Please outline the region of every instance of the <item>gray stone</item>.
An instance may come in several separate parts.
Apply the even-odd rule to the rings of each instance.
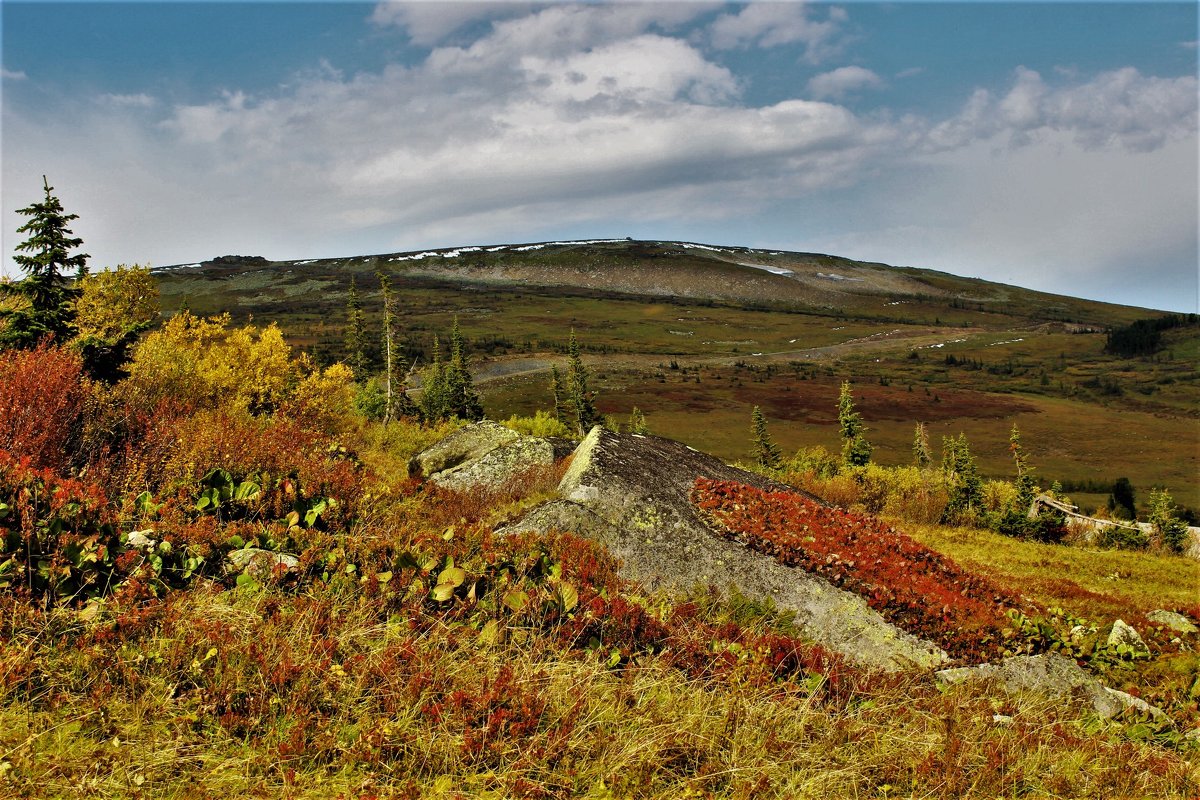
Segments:
[[[431,476],[429,480],[440,487],[462,492],[478,489],[497,489],[508,483],[521,479],[535,469],[552,467],[555,461],[555,451],[552,443],[543,439],[528,437],[520,437],[513,441],[502,444],[479,457],[462,463],[452,469],[441,471]]]
[[[1147,651],[1147,647],[1143,639],[1134,628],[1118,618],[1114,623],[1107,640],[1108,646],[1113,647],[1124,644],[1140,652]]]
[[[778,608],[795,612],[795,621],[809,638],[861,664],[889,670],[934,667],[949,660],[943,650],[889,624],[862,599],[800,569],[781,565],[774,559],[716,535],[698,515],[689,497],[696,477],[733,481],[771,490],[796,490],[738,469],[677,442],[656,437],[614,433],[597,426],[580,445],[558,489],[565,501],[543,505],[506,530],[566,530],[587,536],[606,546],[621,562],[621,574],[653,590],[661,588],[683,591],[707,585],[723,592],[735,587],[749,598],[772,601]]]
[[[277,552],[251,547],[231,551],[227,556],[227,560],[236,572],[244,572],[259,580],[266,580],[272,575],[277,567],[282,565],[287,571],[292,571],[298,568],[299,558],[293,554]]]
[[[466,462],[476,460],[502,445],[516,441],[520,437],[517,433],[497,423],[487,420],[462,428],[412,458],[409,463],[409,474],[415,478],[425,478],[458,467]]]
[[[1147,619],[1180,633],[1196,633],[1200,630],[1186,615],[1162,609],[1158,609],[1150,612],[1146,615]]]
[[[975,681],[994,680],[1009,694],[1032,692],[1052,698],[1078,698],[1084,701],[1102,717],[1111,718],[1131,709],[1149,714],[1157,719],[1167,720],[1167,716],[1159,709],[1132,695],[1108,688],[1074,661],[1056,653],[1046,653],[1035,656],[1015,656],[1004,659],[1000,663],[942,670],[936,673],[937,679],[946,684]]]
[[[127,536],[126,543],[130,548],[139,549],[146,549],[153,548],[157,541],[148,535],[154,533],[154,530],[146,530],[137,530],[130,532]]]

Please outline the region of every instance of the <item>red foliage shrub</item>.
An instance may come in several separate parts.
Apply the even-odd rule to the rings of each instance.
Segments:
[[[33,466],[47,468],[62,473],[71,465],[71,441],[77,434],[88,392],[82,373],[82,361],[78,355],[62,348],[43,343],[33,350],[11,350],[0,352],[0,448],[20,457],[28,457]]]
[[[735,483],[697,479],[691,496],[696,507],[728,537],[774,557],[782,564],[800,567],[862,597],[893,624],[939,644],[954,657],[970,661],[984,660],[997,655],[1008,609],[1029,609],[1029,604],[1021,598],[968,571],[876,519],[820,505],[794,493],[764,491]]]
[[[34,599],[79,600],[104,591],[112,581],[113,565],[119,546],[113,515],[100,488],[79,480],[62,478],[49,469],[35,467],[29,455],[19,458],[0,449],[0,587]]]

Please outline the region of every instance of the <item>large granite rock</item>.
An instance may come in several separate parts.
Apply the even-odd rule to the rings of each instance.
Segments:
[[[428,479],[440,487],[462,492],[467,492],[478,489],[497,489],[512,481],[520,479],[534,469],[552,467],[555,461],[555,449],[548,440],[530,437],[520,437],[515,440],[503,444],[487,452],[480,457],[463,463],[454,468],[436,473]]]
[[[410,477],[426,479],[441,487],[461,492],[495,489],[522,478],[537,468],[549,468],[557,461],[571,454],[576,446],[574,441],[554,437],[540,438],[521,435],[492,421],[483,421],[462,428],[413,457],[409,463]]]
[[[1165,712],[1127,693],[1106,687],[1096,678],[1072,660],[1056,653],[1047,653],[1035,656],[1015,656],[1005,659],[999,663],[943,670],[937,673],[937,678],[944,683],[951,684],[967,681],[994,681],[1009,694],[1035,693],[1054,699],[1076,698],[1088,704],[1102,717],[1111,718],[1129,710],[1148,714],[1159,720],[1167,719]]]
[[[712,586],[725,592],[733,586],[748,597],[772,601],[778,608],[794,611],[796,623],[815,641],[861,664],[889,670],[935,667],[949,660],[942,649],[892,626],[860,598],[798,568],[783,566],[772,558],[718,536],[700,519],[689,498],[696,477],[735,481],[766,489],[796,491],[755,474],[745,472],[679,443],[662,438],[615,433],[595,427],[578,448],[558,490],[563,499],[539,506],[508,530],[569,531],[592,538],[607,547],[622,563],[622,575],[648,587],[681,590]]]
[[[502,445],[516,441],[520,437],[516,432],[497,423],[485,420],[462,428],[413,457],[408,464],[410,476],[416,478],[428,478],[436,474],[448,471],[480,458]]]

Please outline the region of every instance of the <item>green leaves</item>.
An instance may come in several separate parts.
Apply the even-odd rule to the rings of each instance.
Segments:
[[[431,598],[438,602],[444,602],[450,600],[456,591],[466,580],[466,572],[460,568],[453,566],[451,561],[451,565],[442,570],[437,577],[437,581],[430,593]]]

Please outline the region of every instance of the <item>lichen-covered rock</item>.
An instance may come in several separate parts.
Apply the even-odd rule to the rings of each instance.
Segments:
[[[890,625],[859,596],[840,590],[820,578],[718,536],[701,520],[689,497],[696,477],[734,481],[767,489],[796,491],[760,476],[730,467],[717,459],[676,442],[657,437],[620,434],[595,427],[578,448],[558,490],[566,502],[544,504],[508,530],[567,530],[592,538],[607,547],[622,563],[621,574],[650,588],[689,590],[699,585],[725,591],[732,587],[752,598],[772,601],[779,608],[796,612],[795,621],[811,639],[861,664],[889,670],[934,667],[948,660],[943,650]]]
[[[290,572],[297,569],[299,565],[299,559],[296,555],[252,547],[247,547],[228,552],[227,559],[234,572],[243,572],[260,581],[266,581],[279,566]]]
[[[1146,616],[1151,622],[1155,622],[1179,633],[1197,633],[1200,629],[1185,615],[1162,609],[1158,609],[1148,613]]]
[[[1167,716],[1159,709],[1132,695],[1107,687],[1074,661],[1056,653],[1047,653],[1035,656],[1015,656],[1004,659],[1000,663],[942,670],[936,673],[937,678],[946,685],[967,681],[995,680],[1009,694],[1037,693],[1050,698],[1076,698],[1085,702],[1104,718],[1111,718],[1128,710],[1147,713],[1158,719],[1166,720]]]
[[[438,473],[453,469],[469,461],[476,460],[500,446],[518,440],[519,434],[497,423],[487,420],[462,428],[412,458],[409,463],[409,475],[415,478],[428,478]]]
[[[1117,647],[1124,644],[1138,652],[1146,652],[1148,648],[1139,633],[1131,626],[1119,618],[1114,622],[1106,643],[1111,647]]]
[[[520,437],[490,450],[478,458],[466,461],[454,468],[436,473],[430,477],[430,481],[443,488],[464,492],[482,488],[495,489],[520,478],[538,467],[551,467],[555,461],[555,449],[551,442],[543,439],[530,437]]]

